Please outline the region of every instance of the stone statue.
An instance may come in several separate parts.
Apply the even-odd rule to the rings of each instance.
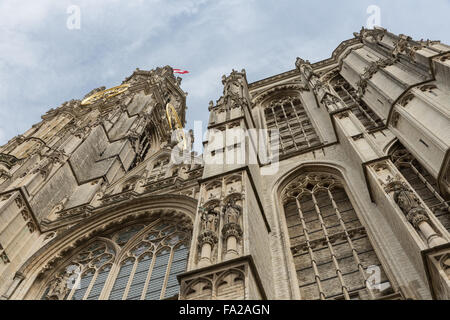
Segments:
[[[390,182],[385,190],[388,192],[393,192],[393,196],[394,200],[405,215],[408,221],[416,228],[418,228],[419,223],[423,221],[428,221],[429,219],[426,211],[423,207],[420,201],[416,196],[409,188],[406,184],[395,180]]]
[[[226,221],[226,223],[234,223],[238,224],[239,222],[239,217],[241,213],[241,208],[236,204],[234,199],[231,199],[226,205],[224,208],[224,212]]]
[[[214,209],[210,209],[206,211],[203,211],[201,218],[202,222],[202,230],[205,231],[209,231],[216,232],[217,228],[218,220],[218,214]]]

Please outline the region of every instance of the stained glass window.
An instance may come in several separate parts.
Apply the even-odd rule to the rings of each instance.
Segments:
[[[48,282],[41,299],[94,300],[98,299],[123,300],[158,299],[173,298],[178,294],[179,288],[177,275],[185,271],[187,261],[190,232],[168,222],[153,223],[147,227],[143,224],[134,224],[113,232],[87,246],[74,256],[70,263]]]

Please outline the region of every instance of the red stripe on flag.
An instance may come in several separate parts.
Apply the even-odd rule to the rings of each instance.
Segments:
[[[174,74],[175,73],[184,74],[189,73],[189,71],[180,69],[173,69]]]

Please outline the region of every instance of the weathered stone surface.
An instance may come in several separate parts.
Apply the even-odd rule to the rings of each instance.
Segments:
[[[220,146],[211,134],[206,137],[203,155],[197,155],[188,149],[183,156],[196,161],[175,164],[176,140],[171,140],[172,132],[166,114],[166,102],[170,101],[184,125],[186,97],[170,66],[148,71],[138,69],[124,81],[122,93],[105,95],[89,104],[74,99],[46,113],[39,124],[0,147],[0,295],[2,299],[167,299],[449,299],[450,161],[450,47],[435,41],[415,41],[407,36],[393,34],[382,28],[367,30],[363,28],[354,38],[341,43],[329,59],[313,63],[297,58],[293,70],[248,84],[245,69],[222,77],[223,95],[215,102],[211,101],[209,127],[225,136],[236,129],[242,130]],[[271,129],[279,133],[279,147],[253,158],[250,151],[258,151],[259,136],[244,134],[254,129]],[[83,286],[93,276],[104,284],[84,292],[68,286],[68,282],[77,280],[81,273]],[[119,282],[130,277],[133,268],[145,281]],[[150,279],[146,277],[151,261],[155,261]],[[86,97],[105,89],[92,90]]]

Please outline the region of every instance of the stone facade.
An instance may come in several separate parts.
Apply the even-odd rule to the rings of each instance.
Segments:
[[[149,71],[137,70],[118,87],[109,90],[98,88],[87,94],[84,100],[71,100],[47,112],[38,123],[0,148],[0,299],[425,299],[450,299],[450,47],[437,41],[415,41],[406,35],[395,35],[382,28],[363,29],[352,38],[341,43],[328,59],[313,64],[298,57],[292,70],[249,84],[244,69],[223,77],[223,96],[209,107],[208,133],[201,156],[190,150],[192,131],[179,144],[173,130],[176,116],[184,127],[186,107],[186,94],[169,66]],[[233,129],[242,132],[263,132],[278,146],[259,153],[259,135],[232,135]]]

